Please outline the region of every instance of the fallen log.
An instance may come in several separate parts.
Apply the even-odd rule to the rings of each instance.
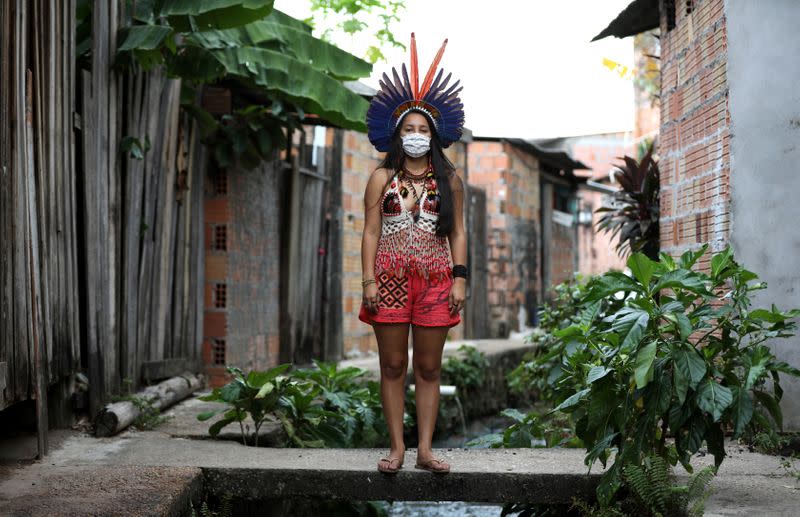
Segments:
[[[133,395],[152,407],[161,411],[188,397],[203,385],[202,376],[187,372],[179,376],[170,378],[155,385],[147,387]],[[95,435],[99,437],[111,436],[118,433],[132,424],[141,413],[141,409],[132,401],[125,400],[106,405],[98,414],[95,420]]]

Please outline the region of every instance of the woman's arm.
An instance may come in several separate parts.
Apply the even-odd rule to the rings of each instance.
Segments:
[[[374,266],[378,242],[381,231],[381,222],[380,201],[387,178],[387,172],[383,169],[377,169],[371,174],[366,187],[364,197],[364,209],[365,217],[361,247],[362,271],[364,280],[375,278]],[[371,312],[377,312],[377,298],[378,292],[376,283],[372,283],[364,287],[364,303]]]
[[[453,264],[457,264],[466,265],[467,255],[467,241],[464,224],[464,210],[465,188],[462,180],[458,175],[454,174],[450,180],[453,204],[453,226],[448,237],[450,245]],[[465,300],[466,284],[466,279],[460,277],[456,277],[451,291],[449,303],[451,313],[454,314],[462,308]]]

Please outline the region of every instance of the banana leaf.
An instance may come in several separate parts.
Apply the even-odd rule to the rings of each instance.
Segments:
[[[187,40],[208,49],[219,49],[237,47],[257,47],[266,42],[279,41],[283,50],[302,62],[321,72],[326,73],[340,80],[354,80],[371,75],[372,65],[335,46],[314,37],[308,33],[283,23],[272,16],[234,29],[197,32],[187,35]]]
[[[307,112],[313,113],[341,127],[362,131],[366,131],[365,119],[368,103],[360,96],[344,87],[342,83],[302,62],[275,51],[251,47],[218,49],[209,51],[223,66],[228,74],[247,79],[270,92],[276,94]]]
[[[171,26],[181,32],[234,28],[261,19],[270,14],[273,7],[273,0],[165,0],[160,10],[160,15],[167,17]]]
[[[122,44],[119,46],[118,51],[134,50],[153,50],[159,48],[162,43],[172,32],[172,28],[161,25],[135,25],[127,28]]]

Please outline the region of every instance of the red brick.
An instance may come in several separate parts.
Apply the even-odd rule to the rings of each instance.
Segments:
[[[206,199],[205,202],[204,213],[206,221],[210,223],[230,223],[230,217],[229,202],[227,197],[220,198]]]
[[[228,263],[227,256],[223,255],[209,255],[207,254],[205,258],[205,277],[207,281],[226,280],[228,276]]]
[[[224,312],[216,312],[206,311],[204,315],[204,335],[208,338],[219,338],[227,336],[227,314]]]

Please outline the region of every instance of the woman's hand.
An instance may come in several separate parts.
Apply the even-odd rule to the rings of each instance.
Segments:
[[[455,315],[464,307],[466,287],[466,282],[464,278],[460,277],[456,277],[454,280],[449,297],[449,308],[451,315]]]
[[[366,308],[373,314],[378,312],[378,306],[379,294],[377,286],[374,282],[364,287],[363,294],[363,303]]]

